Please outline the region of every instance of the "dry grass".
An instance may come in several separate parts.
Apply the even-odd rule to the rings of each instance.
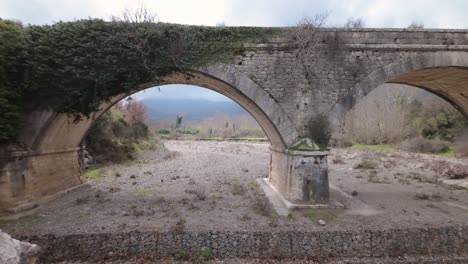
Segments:
[[[426,139],[422,137],[417,137],[410,139],[406,140],[401,143],[400,144],[398,148],[402,150],[410,152],[425,153],[442,153],[448,151],[450,148],[450,143],[445,141],[439,140],[432,140]]]
[[[444,175],[450,179],[464,179],[468,178],[468,165],[459,165],[457,166],[453,166],[449,168],[445,171]]]
[[[419,200],[426,200],[441,201],[443,198],[441,194],[439,193],[434,193],[430,194],[422,192],[418,193],[417,192],[414,196],[414,199]]]
[[[186,189],[185,192],[186,193],[194,195],[198,200],[202,201],[206,199],[207,197],[205,190],[202,188],[194,188],[192,189]]]
[[[243,184],[241,183],[233,183],[231,187],[231,194],[235,195],[239,195],[241,196],[246,194],[247,190]]]
[[[167,160],[174,159],[179,156],[180,156],[180,153],[173,151],[170,152],[163,156],[163,160]]]
[[[256,196],[253,201],[252,206],[252,208],[256,214],[261,215],[267,217],[271,217],[273,214],[272,209],[269,202],[266,198],[267,197]]]
[[[368,159],[364,159],[353,168],[358,169],[376,169],[378,167],[378,163],[376,161]]]

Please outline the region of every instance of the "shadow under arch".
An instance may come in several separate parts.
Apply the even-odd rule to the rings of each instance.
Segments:
[[[65,114],[55,114],[50,117],[47,124],[41,132],[35,148],[41,152],[46,151],[62,150],[78,148],[89,129],[95,121],[113,105],[124,98],[137,92],[153,87],[168,84],[188,84],[203,87],[217,92],[233,100],[250,113],[264,131],[274,149],[285,149],[296,141],[298,137],[295,127],[277,102],[265,91],[242,73],[238,72],[230,66],[222,65],[217,66],[196,70],[190,71],[186,73],[176,73],[166,76],[156,83],[148,83],[140,85],[130,92],[117,95],[102,104],[99,111],[91,118],[87,119],[85,118],[77,123],[73,123],[70,117]]]
[[[440,97],[447,101],[468,118],[468,52],[442,52],[423,53],[411,56],[403,60],[394,62],[371,72],[370,74],[350,88],[341,99],[334,109],[333,114],[335,118],[341,118],[350,110],[364,97],[379,86],[386,83],[403,84],[423,89]]]

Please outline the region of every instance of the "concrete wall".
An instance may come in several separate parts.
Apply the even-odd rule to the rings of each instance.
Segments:
[[[190,256],[195,256],[204,250],[211,249],[215,258],[245,258],[249,257],[266,258],[292,258],[297,259],[308,258],[367,257],[422,255],[463,254],[468,246],[468,229],[465,225],[456,227],[441,227],[410,229],[335,231],[312,232],[308,231],[259,232],[223,231],[201,232],[161,232],[153,231],[121,233],[82,234],[59,236],[52,235],[28,236],[17,238],[37,244],[42,248],[41,261],[45,263],[68,260],[95,261],[102,261],[116,259],[125,260],[134,257],[146,258],[154,261],[163,258],[172,257],[176,254],[184,252]]]

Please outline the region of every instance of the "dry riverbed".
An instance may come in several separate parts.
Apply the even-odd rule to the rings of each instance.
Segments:
[[[439,226],[466,224],[468,217],[468,189],[462,186],[467,183],[467,179],[447,180],[451,168],[461,168],[468,165],[468,160],[430,155],[412,154],[395,151],[378,151],[347,149],[333,150],[329,158],[330,182],[345,193],[334,198],[345,205],[347,209],[293,211],[286,218],[276,215],[256,182],[256,178],[267,177],[269,164],[269,145],[264,143],[186,141],[165,141],[166,150],[149,150],[140,154],[136,160],[123,164],[106,166],[93,173],[86,184],[41,207],[35,214],[15,221],[0,221],[0,228],[13,235],[54,233],[58,234],[104,232],[124,232],[134,230],[166,230],[181,229],[198,231],[205,230],[326,230],[395,228]],[[325,227],[318,224],[320,219],[327,221]]]

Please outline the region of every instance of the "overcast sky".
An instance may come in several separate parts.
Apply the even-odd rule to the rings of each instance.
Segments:
[[[412,21],[423,22],[427,28],[468,28],[468,0],[317,0],[174,0],[0,0],[0,17],[19,19],[27,23],[38,24],[50,23],[62,20],[67,21],[81,18],[96,17],[108,19],[113,15],[118,15],[125,8],[130,8],[142,3],[149,9],[158,15],[160,21],[188,24],[214,25],[220,22],[224,22],[228,25],[277,26],[293,25],[302,17],[324,12],[331,12],[329,19],[329,25],[342,25],[350,17],[363,17],[368,27],[407,27]]]
[[[208,89],[196,86],[188,85],[179,85],[174,84],[170,85],[166,85],[156,88],[152,88],[143,90],[131,96],[140,100],[147,98],[176,99],[181,98],[188,99],[198,99],[203,98],[212,101],[230,101],[230,99],[218,93]]]
[[[317,13],[330,12],[328,26],[337,26],[342,25],[351,17],[364,19],[367,27],[406,27],[413,22],[423,23],[426,28],[457,28],[468,29],[468,0],[323,0],[180,0],[0,0],[0,18],[19,19],[25,23],[38,24],[48,24],[59,21],[68,21],[87,17],[108,19],[113,15],[118,15],[126,8],[131,8],[143,3],[148,9],[157,14],[159,21],[187,24],[202,25],[215,25],[222,22],[229,26],[292,26],[301,18],[305,16],[312,16]],[[167,88],[167,93],[190,94],[187,89],[182,90],[175,88]],[[198,94],[211,98],[213,92],[204,90]],[[223,97],[214,96],[212,100],[219,100]]]

